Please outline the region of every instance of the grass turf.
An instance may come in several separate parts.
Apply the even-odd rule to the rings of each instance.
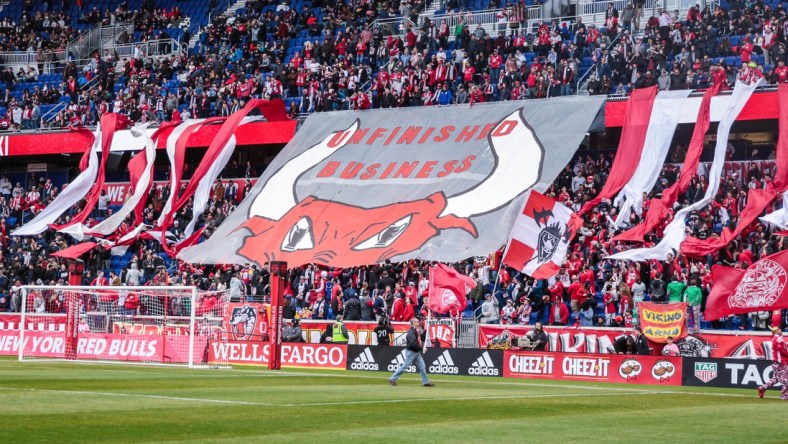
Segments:
[[[780,401],[772,390],[763,401],[753,391],[609,384],[447,376],[434,376],[435,388],[422,388],[416,375],[404,375],[397,387],[388,386],[386,373],[295,370],[272,371],[239,367],[229,370],[193,370],[169,368],[58,363],[22,363],[0,360],[0,406],[3,412],[0,442],[152,442],[175,441],[204,442],[496,442],[643,442],[712,443],[731,442],[788,443],[785,427],[788,403]]]

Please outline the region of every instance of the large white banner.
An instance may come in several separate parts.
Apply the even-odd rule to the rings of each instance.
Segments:
[[[178,256],[191,263],[263,263],[281,259],[292,265],[313,263],[349,266],[419,258],[447,261],[487,254],[505,245],[510,229],[529,189],[545,190],[573,156],[605,99],[597,97],[562,97],[548,100],[518,101],[444,108],[430,107],[352,112],[320,113],[311,116],[289,144],[282,150],[235,212],[204,243],[186,249]]]

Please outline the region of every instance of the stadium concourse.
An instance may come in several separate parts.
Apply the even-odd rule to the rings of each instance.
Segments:
[[[788,82],[785,40],[788,21],[782,4],[724,2],[714,9],[692,10],[683,18],[664,10],[640,21],[637,31],[629,10],[610,12],[604,28],[575,21],[565,28],[550,20],[530,32],[521,6],[495,2],[462,2],[470,9],[502,8],[506,26],[495,36],[469,22],[451,29],[444,23],[422,22],[401,36],[386,35],[385,28],[372,26],[374,20],[417,11],[406,2],[334,4],[317,1],[250,2],[233,13],[210,15],[203,2],[145,2],[86,2],[81,6],[13,2],[0,11],[1,25],[16,30],[3,41],[6,50],[23,52],[29,48],[42,54],[32,66],[5,69],[2,75],[4,128],[24,131],[41,126],[93,125],[107,112],[127,114],[133,121],[179,121],[188,117],[228,116],[253,98],[284,99],[291,117],[320,111],[458,104],[575,95],[577,82],[590,69],[595,72],[584,85],[590,94],[628,95],[635,89],[656,85],[661,90],[704,89],[715,84],[729,90],[737,81],[763,78],[771,84]],[[716,254],[700,259],[679,258],[638,264],[603,259],[624,247],[610,241],[613,228],[611,202],[603,201],[596,211],[585,214],[583,228],[572,243],[571,256],[555,280],[532,280],[513,269],[501,268],[499,251],[483,261],[474,257],[452,266],[478,280],[465,315],[483,317],[482,321],[530,324],[547,315],[550,304],[566,304],[566,323],[632,325],[631,311],[636,303],[664,295],[661,289],[675,277],[682,282],[696,281],[705,297],[710,289],[710,266],[716,262],[744,265],[785,248],[783,239],[758,224]],[[53,199],[59,187],[44,179],[23,184],[0,179],[1,310],[18,311],[18,286],[31,283],[65,284],[67,271],[51,254],[74,243],[70,237],[49,230],[35,237],[10,237],[10,231]],[[154,240],[137,241],[125,256],[115,257],[100,248],[90,252],[83,284],[193,284],[205,289],[232,289],[234,298],[262,299],[268,290],[268,271],[258,266],[194,266],[169,258]],[[425,291],[428,263],[416,261],[340,269],[311,266],[290,270],[293,309],[310,318],[330,318],[345,310],[342,298],[354,294],[377,299],[390,312],[398,293],[409,295],[416,286],[413,313],[419,313],[419,297]],[[749,190],[764,187],[775,173],[762,162],[774,157],[773,141],[754,148],[745,139],[731,145],[730,160],[747,161],[747,169],[727,172],[714,205],[689,217],[689,229],[702,240],[735,225]],[[168,36],[187,42],[197,35],[197,44],[171,57],[152,57],[135,50],[125,61],[110,52],[95,54],[93,63],[57,57],[73,33],[91,23],[116,23],[130,19],[135,29],[122,40],[133,43]],[[578,153],[546,193],[576,210],[605,185],[615,152],[599,148],[617,144],[610,139]],[[217,184],[201,221],[207,237],[242,200],[243,186]],[[770,313],[753,313],[702,326],[709,328],[763,330],[774,320]],[[169,190],[166,185],[149,193],[143,217],[147,224],[158,218]],[[710,180],[703,168],[680,201],[684,204],[699,201]],[[223,177],[252,179],[265,167],[233,165]],[[677,166],[665,165],[653,196],[677,181]],[[678,136],[670,157],[681,163],[689,134]],[[102,200],[87,225],[95,225],[114,209]],[[179,238],[190,210],[185,206],[170,231]],[[55,298],[42,309],[53,312],[63,309]],[[448,13],[461,8],[448,2]],[[68,104],[52,115],[58,103]],[[48,113],[52,120],[36,118]]]

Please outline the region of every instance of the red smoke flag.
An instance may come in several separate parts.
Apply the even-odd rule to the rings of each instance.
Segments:
[[[436,313],[444,314],[453,311],[460,311],[464,310],[467,304],[466,295],[476,287],[476,282],[471,278],[462,274],[455,270],[439,263],[438,265],[430,269],[429,282],[429,298],[428,305],[429,309]]]
[[[745,270],[719,265],[712,266],[712,277],[713,285],[707,301],[704,317],[709,320],[719,319],[728,315],[788,308],[788,250],[760,259]]]
[[[569,243],[582,224],[582,219],[565,206],[535,191],[532,190],[524,209],[515,221],[503,259],[503,263],[519,270],[537,279],[547,279],[557,274],[567,255]]]

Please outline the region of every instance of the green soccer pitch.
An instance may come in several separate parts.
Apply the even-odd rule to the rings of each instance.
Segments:
[[[414,442],[677,443],[787,443],[788,402],[779,401],[777,391],[770,391],[762,401],[754,391],[629,385],[449,376],[433,376],[434,388],[422,387],[416,375],[404,375],[396,388],[387,384],[388,373],[299,370],[270,371],[240,366],[229,370],[191,370],[178,368],[57,363],[19,363],[8,359],[0,360],[0,443],[42,442],[224,442],[365,443]]]

